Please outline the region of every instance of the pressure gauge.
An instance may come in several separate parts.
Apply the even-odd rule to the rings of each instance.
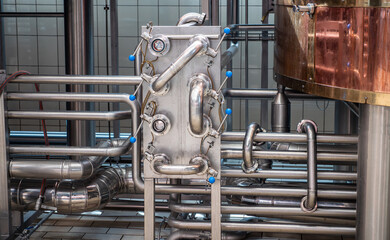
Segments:
[[[149,40],[149,44],[148,46],[150,51],[154,56],[158,56],[159,57],[164,55],[168,52],[170,48],[170,44],[169,39],[165,36],[160,34],[154,36]]]

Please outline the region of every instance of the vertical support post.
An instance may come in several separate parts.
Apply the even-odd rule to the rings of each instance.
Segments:
[[[383,240],[390,239],[390,159],[390,107],[361,104],[360,113],[359,153],[358,165],[357,204],[357,231],[356,240]]]
[[[219,24],[219,0],[212,0],[211,3],[211,17],[212,17],[211,21],[211,25],[216,26],[220,25]]]
[[[227,25],[236,24],[240,23],[239,22],[239,0],[229,0],[227,6]],[[227,119],[227,131],[232,131],[233,127],[233,117],[231,117]],[[227,97],[227,108],[232,108],[233,101],[231,97]],[[227,82],[227,88],[231,89],[232,87],[233,89],[233,77],[231,77]],[[226,70],[232,71],[232,62],[227,65]],[[231,47],[230,46],[230,43],[228,41],[227,48]]]
[[[221,210],[220,205],[221,207],[221,184],[220,177],[217,177],[215,182],[211,185],[211,227],[212,225],[211,231],[212,239],[221,239]]]
[[[6,61],[5,54],[4,37],[4,30],[3,32],[4,27],[4,23],[3,18],[0,17],[0,70],[6,70]],[[3,6],[3,2],[4,1],[0,0],[0,12],[2,12]]]
[[[119,63],[118,65],[119,60],[118,39],[118,19],[117,0],[110,0],[110,20],[111,42],[111,74],[114,75],[118,75],[119,73]],[[113,126],[114,138],[119,138],[120,136],[120,122],[119,120],[115,120],[114,122],[113,120]],[[119,85],[113,85],[112,88],[113,93],[119,93]],[[113,111],[119,111],[119,103],[113,103]]]
[[[92,0],[64,0],[65,20],[65,34],[66,56],[66,74],[73,75],[89,75],[93,74],[93,11]],[[90,146],[95,145],[95,134],[94,123],[90,121],[72,120],[67,123],[68,144],[72,146]],[[87,103],[71,103],[67,105],[68,110],[83,111],[90,110],[94,105]],[[74,92],[87,92],[93,90],[93,86],[81,85],[67,85],[67,91]]]
[[[245,55],[244,53],[245,61],[245,83],[244,88],[247,89],[249,88],[249,35],[248,31],[245,31]],[[245,129],[249,124],[249,102],[246,98],[246,100],[244,100],[245,104]],[[249,24],[249,0],[245,0],[245,24]]]
[[[8,176],[8,164],[7,141],[7,129],[5,115],[5,110],[4,97],[2,93],[0,96],[0,239],[6,239],[12,232],[12,217],[11,212],[9,195]],[[4,81],[5,75],[5,71],[0,69],[0,80]]]
[[[144,238],[146,240],[155,240],[155,183],[153,178],[145,178],[144,182],[145,186],[144,193]]]
[[[261,42],[262,47],[261,66],[261,88],[266,89],[268,88],[268,66],[269,68],[268,61],[268,41],[266,40]],[[261,112],[260,121],[262,126],[266,129],[268,129],[268,101],[264,99],[262,100],[261,101]],[[262,0],[262,15],[264,16],[267,14],[270,0]],[[263,31],[262,33],[262,37],[266,39],[267,37],[268,39],[268,31]],[[268,23],[268,19],[266,18],[263,23],[263,24],[267,24]]]
[[[335,117],[334,130],[335,134],[346,135],[357,134],[358,132],[358,124],[359,124],[358,120],[359,120],[342,101],[336,101],[335,104]],[[355,166],[345,166],[335,165],[334,168],[335,171],[347,172],[351,172]],[[347,181],[334,180],[335,183],[344,183]]]

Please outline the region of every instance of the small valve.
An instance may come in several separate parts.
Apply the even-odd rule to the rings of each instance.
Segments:
[[[229,78],[231,78],[233,74],[231,71],[227,71],[226,74],[226,76],[224,80],[221,84],[217,91],[218,95],[219,94],[222,88]]]
[[[222,103],[224,102],[224,97],[221,91],[223,87],[229,78],[231,78],[233,74],[231,71],[227,71],[226,74],[226,76],[224,80],[219,87],[217,91],[213,90],[209,90],[208,93],[212,98]]]
[[[226,27],[224,30],[224,33],[220,40],[220,41],[215,49],[215,50],[217,53],[219,49],[221,44],[222,44],[223,41],[226,36],[226,35],[230,34],[231,31],[230,28]]]
[[[228,116],[232,114],[232,110],[229,108],[225,110],[225,115],[219,126],[217,130],[216,130],[212,128],[210,128],[210,130],[209,135],[215,138],[218,138],[220,136],[221,132],[220,132],[223,126],[226,121]]]
[[[149,41],[149,40],[151,37],[148,33],[144,32],[141,36],[141,40],[137,46],[134,52],[132,53],[134,54],[129,55],[128,59],[131,61],[134,61],[135,59],[135,57],[140,48],[141,48],[143,41]]]
[[[136,95],[138,92],[144,81],[144,78],[141,77],[141,81],[132,95],[131,94],[129,98],[131,101],[135,101],[136,99]]]

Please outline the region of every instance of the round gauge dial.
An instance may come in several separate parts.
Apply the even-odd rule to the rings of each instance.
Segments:
[[[149,48],[152,54],[156,56],[162,56],[169,52],[170,47],[170,43],[168,38],[165,36],[160,34],[156,34],[158,35],[153,36],[153,38],[149,40]]]

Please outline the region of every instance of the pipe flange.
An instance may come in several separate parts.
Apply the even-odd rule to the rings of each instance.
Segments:
[[[302,121],[298,123],[297,128],[297,132],[299,133],[303,133],[304,131],[304,125],[307,123],[309,123],[313,125],[315,129],[316,134],[318,132],[318,128],[316,123],[314,121],[305,119],[304,120],[300,120]]]
[[[197,55],[199,56],[204,55],[206,54],[210,45],[209,39],[203,35],[201,34],[196,34],[198,35],[194,35],[189,41],[189,45],[196,41],[200,41],[201,42],[203,46],[202,50],[199,51]]]
[[[212,122],[210,117],[205,114],[203,114],[204,121],[203,122],[203,132],[200,134],[196,134],[192,132],[190,124],[189,123],[187,127],[190,134],[192,136],[196,138],[202,138],[207,135],[212,127]]]
[[[169,132],[171,125],[169,118],[165,115],[161,114],[157,114],[153,116],[151,122],[150,120],[149,126],[151,130],[152,133],[157,136],[162,136]]]
[[[314,209],[309,210],[311,209],[306,208],[307,196],[304,196],[301,201],[300,206],[302,211],[308,213],[312,213],[316,211],[318,206],[318,205],[317,201],[314,207],[312,208]]]
[[[153,95],[162,96],[166,95],[169,91],[170,90],[170,86],[169,82],[165,84],[163,88],[161,90],[157,91],[156,92],[153,88],[153,84],[160,76],[160,74],[156,74],[158,75],[154,75],[152,79],[150,81],[150,85],[149,85],[150,87],[149,88],[151,92]]]
[[[150,51],[152,55],[159,57],[166,55],[169,52],[170,48],[170,43],[169,38],[164,35],[160,34],[158,34],[154,36],[149,40],[148,48]]]
[[[259,164],[258,165],[258,161],[255,161],[251,167],[249,168],[248,169],[245,165],[245,162],[242,162],[241,166],[243,171],[248,174],[253,173],[255,173],[258,168]]]

